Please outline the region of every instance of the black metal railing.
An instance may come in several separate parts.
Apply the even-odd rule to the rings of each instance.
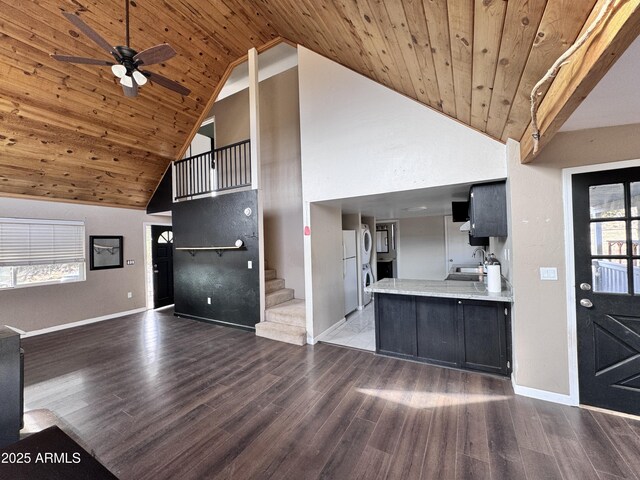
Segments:
[[[175,201],[191,197],[221,191],[231,190],[251,185],[251,170],[250,139],[216,149],[215,150],[174,162],[175,188],[174,197]]]

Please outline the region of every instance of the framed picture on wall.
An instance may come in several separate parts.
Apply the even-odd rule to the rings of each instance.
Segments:
[[[90,270],[95,270],[117,268],[123,268],[123,236],[90,236]]]

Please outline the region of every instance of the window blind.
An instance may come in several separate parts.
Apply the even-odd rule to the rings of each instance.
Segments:
[[[0,218],[0,266],[12,266],[52,264],[85,262],[85,231],[84,222],[68,221]]]

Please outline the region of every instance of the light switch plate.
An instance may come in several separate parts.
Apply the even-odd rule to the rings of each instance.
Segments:
[[[248,263],[248,269],[252,269],[252,261],[249,260]]]
[[[540,279],[542,280],[557,281],[558,279],[557,268],[555,267],[540,267]]]

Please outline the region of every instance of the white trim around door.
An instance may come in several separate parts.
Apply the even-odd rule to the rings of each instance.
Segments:
[[[575,275],[573,222],[572,181],[572,175],[600,171],[613,170],[640,166],[640,159],[609,163],[604,163],[578,167],[566,168],[562,170],[563,180],[563,199],[565,224],[564,229],[565,239],[566,285],[567,317],[570,391],[569,398],[570,405],[579,405],[578,359],[577,344],[577,327],[575,293]]]

